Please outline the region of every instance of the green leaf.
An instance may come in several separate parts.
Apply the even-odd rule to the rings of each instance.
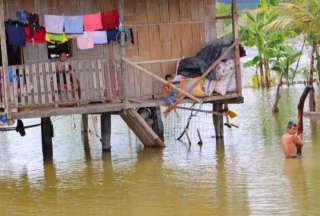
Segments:
[[[244,64],[244,67],[252,67],[258,65],[259,61],[260,63],[260,58],[261,57],[257,56],[252,59],[248,61]]]

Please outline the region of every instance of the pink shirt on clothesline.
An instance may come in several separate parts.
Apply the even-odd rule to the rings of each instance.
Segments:
[[[101,14],[102,13],[96,13],[92,14],[84,15],[84,21],[83,19],[84,25],[84,30],[87,31],[93,31],[103,29]]]

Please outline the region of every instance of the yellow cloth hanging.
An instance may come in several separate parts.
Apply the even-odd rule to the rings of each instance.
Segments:
[[[60,44],[64,43],[68,41],[68,39],[66,35],[67,34],[58,34],[46,33],[46,40],[47,42]]]

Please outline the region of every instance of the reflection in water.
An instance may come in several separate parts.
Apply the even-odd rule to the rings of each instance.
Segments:
[[[297,214],[302,215],[306,213],[308,209],[308,192],[306,187],[305,172],[303,166],[303,161],[300,159],[286,159],[284,160],[283,171],[284,175],[286,176],[290,184],[291,198],[292,202],[291,203],[292,206],[296,206],[295,209],[299,211]]]
[[[244,89],[245,105],[232,105],[231,109],[239,115],[234,121],[241,126],[238,130],[225,128],[225,143],[216,143],[211,137],[214,132],[210,116],[199,116],[193,121],[199,125],[189,128],[199,128],[203,137],[203,145],[201,150],[196,143],[198,139],[195,131],[190,130],[193,146],[173,141],[173,137],[167,137],[167,147],[163,149],[144,149],[118,116],[113,116],[112,135],[112,152],[107,154],[101,154],[101,143],[96,136],[89,135],[90,145],[82,146],[81,129],[72,129],[72,119],[68,117],[59,118],[54,124],[56,135],[53,141],[54,164],[43,164],[42,158],[40,130],[36,128],[28,130],[27,136],[23,138],[15,133],[0,133],[0,215],[151,215],[299,215],[317,215],[320,210],[318,202],[320,189],[320,167],[317,162],[320,151],[320,132],[319,121],[305,121],[305,143],[302,160],[284,160],[279,143],[279,139],[289,119],[295,119],[297,102],[303,89],[290,87],[283,90],[279,114],[273,116],[270,111],[274,92],[261,91],[249,89]],[[25,124],[36,123],[40,120],[31,120]],[[189,116],[179,112],[181,117]],[[80,117],[75,120],[80,125]]]

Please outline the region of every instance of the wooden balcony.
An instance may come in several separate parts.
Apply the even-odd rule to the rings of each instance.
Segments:
[[[154,61],[134,62],[122,61],[122,65],[118,62],[99,58],[97,59],[75,60],[64,62],[46,62],[6,67],[0,69],[0,85],[1,89],[0,94],[0,107],[7,107],[13,118],[24,118],[45,117],[59,115],[64,115],[90,113],[117,112],[127,108],[128,104],[123,102],[125,98],[131,107],[138,107],[159,106],[163,104],[161,90],[165,82],[159,74],[148,70],[148,64],[157,64],[161,66],[164,64],[171,64],[176,65],[177,59]],[[196,98],[185,93],[188,97],[181,102],[210,102],[214,101],[241,102],[241,88],[229,93],[226,95],[214,95],[203,98]],[[6,79],[4,79],[4,71],[6,74]],[[240,75],[235,77],[240,80]]]

